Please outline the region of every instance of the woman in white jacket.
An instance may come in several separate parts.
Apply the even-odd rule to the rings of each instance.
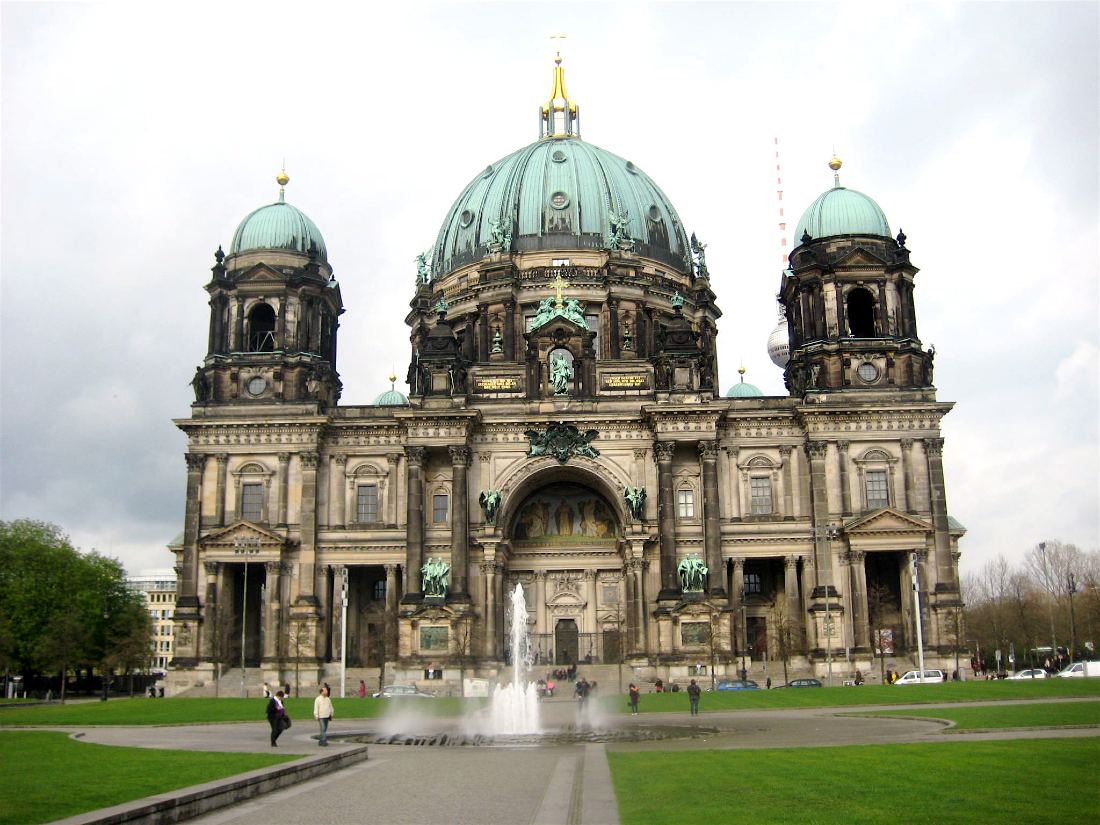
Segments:
[[[314,718],[318,721],[320,733],[319,740],[319,746],[327,746],[327,731],[329,723],[334,714],[334,710],[332,702],[329,696],[329,691],[327,687],[323,686],[319,689],[319,694],[315,699],[313,711]]]

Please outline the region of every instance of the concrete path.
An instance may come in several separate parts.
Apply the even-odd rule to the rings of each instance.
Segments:
[[[307,822],[412,825],[427,823],[530,825],[618,825],[618,814],[604,745],[592,744],[521,748],[471,747],[424,747],[371,744],[369,761],[191,821],[211,825],[228,823],[276,825]],[[620,728],[673,725],[700,730],[699,737],[606,745],[607,749],[619,751],[797,747],[944,741],[944,723],[930,719],[840,716],[852,712],[894,710],[903,713],[910,705],[888,707],[712,712],[691,718],[687,712],[615,716],[608,720]],[[182,727],[106,727],[81,729],[87,742],[128,746],[242,752],[269,750],[267,723],[241,723]],[[1086,728],[1022,730],[950,734],[950,741],[1100,736],[1100,727]],[[280,738],[280,752],[317,754],[316,727],[305,719]],[[553,727],[573,719],[577,705],[564,699],[543,703],[544,720]],[[379,727],[377,719],[337,720],[329,732],[334,735]],[[334,739],[329,751],[350,746]],[[947,703],[943,707],[960,707],[965,703]]]

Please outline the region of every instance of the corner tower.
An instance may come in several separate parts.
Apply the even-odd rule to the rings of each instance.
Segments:
[[[235,230],[228,256],[218,246],[211,280],[205,288],[210,295],[208,351],[193,380],[196,405],[309,403],[323,410],[338,403],[341,385],[336,368],[338,316],[344,312],[339,288],[327,259],[327,251],[321,233],[307,215],[285,201],[285,186],[290,179],[283,170],[276,178],[280,186],[278,200],[251,212]]]
[[[782,275],[779,297],[789,325],[790,356],[785,369],[786,386],[795,397],[820,392],[918,390],[932,387],[932,351],[923,352],[917,330],[913,291],[917,268],[911,264],[904,233],[891,237],[889,224],[881,208],[869,196],[839,185],[840,160],[835,157],[828,164],[834,172],[834,186],[818,197],[805,211],[796,228],[797,245],[789,257],[790,268]]]

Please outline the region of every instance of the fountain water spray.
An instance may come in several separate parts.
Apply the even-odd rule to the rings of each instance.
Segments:
[[[531,667],[530,646],[527,623],[528,617],[522,585],[518,584],[510,596],[512,611],[510,632],[511,636],[512,670],[510,683],[496,688],[491,696],[490,719],[492,734],[536,734],[540,732],[539,718],[538,687],[529,677]]]

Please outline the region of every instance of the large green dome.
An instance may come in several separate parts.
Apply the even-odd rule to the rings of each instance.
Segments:
[[[838,185],[822,194],[806,209],[798,223],[794,235],[795,243],[799,245],[805,233],[814,239],[840,235],[867,235],[891,238],[890,227],[883,211],[872,198],[855,190],[845,188]]]
[[[314,250],[320,259],[327,260],[327,251],[322,235],[312,220],[297,208],[282,200],[280,194],[280,200],[255,210],[243,219],[235,231],[228,254],[235,254],[252,250],[271,249],[283,249],[308,254]]]
[[[632,163],[574,136],[542,138],[487,167],[467,185],[447,214],[436,240],[433,271],[437,278],[486,255],[493,223],[500,221],[511,234],[513,251],[603,249],[610,231],[609,212],[627,215],[627,230],[637,253],[685,270],[690,259],[688,241],[677,212],[653,180]]]

